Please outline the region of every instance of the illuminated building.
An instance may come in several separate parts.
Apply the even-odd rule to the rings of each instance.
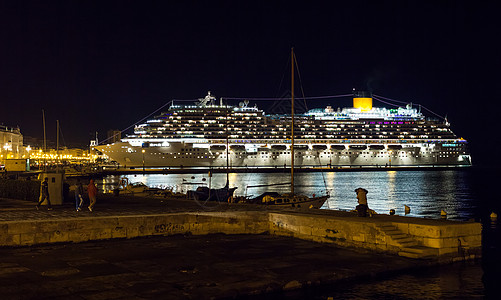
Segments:
[[[25,152],[23,146],[23,137],[21,133],[19,128],[11,128],[1,125],[0,126],[0,163],[4,164],[6,159],[17,159],[24,158],[23,156]]]

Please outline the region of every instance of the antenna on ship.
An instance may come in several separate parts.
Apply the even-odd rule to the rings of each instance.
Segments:
[[[208,91],[208,94],[203,98],[199,98],[199,106],[204,107],[206,107],[208,103],[211,105],[212,105],[214,100],[216,100],[217,99],[213,96],[212,96],[210,91]]]

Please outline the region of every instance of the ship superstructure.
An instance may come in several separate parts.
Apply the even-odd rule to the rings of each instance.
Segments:
[[[290,167],[290,129],[291,115],[270,115],[245,101],[234,107],[217,102],[210,93],[193,105],[171,105],[167,111],[135,127],[133,135],[129,135],[120,142],[96,147],[100,151],[123,166],[176,167],[182,168],[213,167],[225,167],[228,163],[231,168],[250,167],[273,168]],[[340,167],[351,166],[374,167],[397,166],[471,166],[471,160],[466,140],[457,137],[451,130],[448,122],[429,119],[411,105],[392,109],[372,107],[372,97],[357,93],[353,99],[353,107],[334,110],[331,106],[321,109],[313,109],[303,114],[296,114],[294,123],[295,150],[294,167]]]

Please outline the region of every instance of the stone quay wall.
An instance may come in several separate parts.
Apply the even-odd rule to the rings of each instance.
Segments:
[[[402,241],[413,242],[414,248],[421,247],[434,250],[433,256],[459,255],[462,250],[474,251],[481,249],[481,224],[472,222],[460,222],[433,220],[426,220],[415,218],[397,218],[386,216],[370,218],[342,217],[294,212],[238,211],[229,212],[190,212],[149,215],[86,217],[68,219],[9,221],[0,222],[0,246],[28,246],[42,244],[68,242],[80,242],[118,238],[131,238],[149,236],[184,234],[202,235],[219,233],[228,234],[269,234],[283,236],[288,236],[316,242],[330,243],[345,247],[353,247],[399,254],[411,246],[405,246]],[[396,235],[404,238],[397,239]]]

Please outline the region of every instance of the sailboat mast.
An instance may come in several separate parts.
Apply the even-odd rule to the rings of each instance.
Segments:
[[[229,166],[229,145],[228,126],[228,116],[229,112],[228,108],[228,104],[226,103],[226,143],[226,176],[227,178],[226,185],[229,189],[229,170],[228,172]],[[222,100],[221,101],[222,103]]]
[[[42,109],[42,113],[43,129],[44,142],[43,145],[44,145],[43,152],[43,170],[45,170],[46,166],[46,154],[47,150],[46,143],[46,131],[45,118],[45,114],[44,109]]]
[[[59,171],[60,156],[59,155],[59,133],[60,129],[59,124],[59,120],[56,120],[57,133],[56,136],[56,170]]]
[[[292,47],[291,50],[291,148],[290,146],[291,154],[291,194],[294,195],[294,141],[294,51]]]
[[[56,153],[58,159],[59,157],[59,129],[60,131],[59,126],[59,120],[56,120],[57,133],[56,138]]]

